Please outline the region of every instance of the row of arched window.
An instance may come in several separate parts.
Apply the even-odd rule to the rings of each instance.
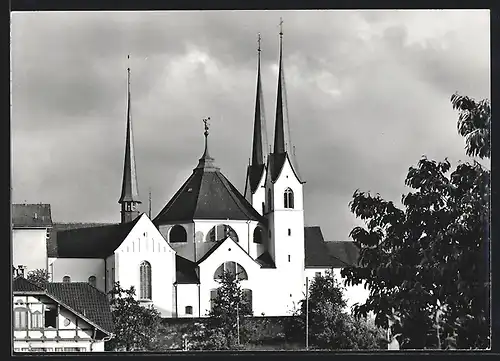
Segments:
[[[219,242],[229,237],[235,242],[239,242],[238,236],[235,230],[231,226],[224,224],[219,224],[221,225],[214,226],[207,234],[205,241],[210,242]],[[176,225],[171,228],[169,232],[168,237],[170,243],[183,243],[187,242],[187,232],[185,228],[181,225]],[[258,226],[254,229],[253,238],[254,243],[262,243],[263,239],[263,232],[262,228]],[[204,237],[202,232],[196,232],[195,237],[195,242],[203,242]]]
[[[14,329],[28,329],[28,321],[31,317],[31,329],[40,329],[44,328],[42,313],[39,310],[32,312],[30,316],[30,313],[27,307],[16,307],[14,310]]]

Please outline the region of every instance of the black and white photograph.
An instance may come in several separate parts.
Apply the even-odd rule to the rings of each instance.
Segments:
[[[491,350],[490,174],[491,138],[490,10],[411,10],[322,10],[56,11],[11,12],[11,169],[12,353],[158,353],[290,351],[336,351]]]

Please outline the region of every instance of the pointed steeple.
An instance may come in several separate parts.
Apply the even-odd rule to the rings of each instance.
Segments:
[[[266,164],[267,158],[267,146],[268,148],[267,133],[264,106],[264,101],[262,92],[261,75],[261,36],[259,32],[258,37],[258,59],[257,76],[256,99],[255,107],[254,128],[251,165],[253,166]]]
[[[137,207],[141,202],[139,196],[136,168],[134,146],[132,123],[131,108],[130,74],[130,66],[127,69],[127,120],[126,135],[125,154],[123,176],[121,196],[118,202],[122,207],[122,223],[131,221],[136,218],[139,214]]]
[[[283,31],[282,26],[283,22],[280,18],[280,41],[279,60],[278,83],[277,91],[276,114],[274,140],[274,154],[280,154],[287,153],[292,156],[292,145],[290,138],[290,133],[288,115],[285,81],[283,62]]]
[[[194,169],[199,169],[201,168],[208,171],[211,170],[216,171],[214,170],[219,170],[219,168],[215,166],[214,159],[209,155],[208,146],[209,125],[210,117],[203,119],[204,125],[205,147],[204,152],[202,156],[199,160],[199,162],[196,168]]]

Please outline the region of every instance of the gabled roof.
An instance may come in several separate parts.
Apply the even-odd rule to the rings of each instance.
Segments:
[[[69,283],[47,283],[47,293],[75,311],[84,319],[86,319],[95,325],[110,333],[114,330],[113,323],[108,296],[96,288],[85,282],[73,282]]]
[[[273,153],[269,155],[268,159],[269,165],[269,169],[271,177],[271,181],[274,182],[277,180],[281,173],[287,159],[289,160],[292,170],[298,181],[303,184],[305,182],[301,180],[300,174],[299,174],[297,165],[292,161],[288,153]]]
[[[318,267],[341,268],[349,267],[356,264],[359,252],[354,242],[347,241],[333,242],[325,242],[321,230],[318,226],[304,227],[305,235],[305,267]]]
[[[49,236],[47,240],[47,257],[58,257],[57,240],[57,233],[62,231],[66,231],[68,230],[86,228],[107,226],[115,224],[107,223],[80,223],[75,222],[71,223],[53,223],[52,229],[49,229]]]
[[[43,228],[52,226],[51,209],[50,204],[12,204],[12,224],[14,228]]]
[[[58,227],[50,233],[50,237],[48,243],[48,256],[62,258],[105,258],[112,254],[120,245],[141,217],[141,215],[131,222],[116,224],[93,226],[78,228],[72,228],[65,230],[58,230]]]
[[[112,334],[114,327],[109,302],[107,295],[96,288],[85,282],[61,283],[47,283],[44,289],[36,285],[23,277],[19,276],[13,280],[13,291],[14,295],[27,294],[34,294],[47,296],[71,311],[81,318],[108,334]]]
[[[256,165],[249,165],[247,169],[247,180],[246,187],[250,187],[250,190],[253,195],[256,191],[259,185],[263,175],[265,169],[265,165],[263,164],[258,164]],[[246,194],[246,189],[245,192]]]
[[[208,171],[204,168],[195,168],[191,175],[153,221],[156,226],[173,222],[188,221],[195,219],[209,219],[252,220],[265,222],[265,218],[261,216],[230,182],[218,169],[212,169]]]
[[[261,268],[276,268],[275,264],[270,254],[266,251],[255,260],[261,265]]]
[[[178,255],[176,255],[176,284],[200,284],[199,279],[196,271],[197,267],[196,263],[189,260]]]

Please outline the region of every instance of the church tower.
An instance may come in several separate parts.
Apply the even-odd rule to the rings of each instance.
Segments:
[[[125,154],[122,187],[121,195],[118,202],[121,206],[121,223],[124,223],[132,221],[140,215],[139,206],[142,202],[140,201],[138,187],[135,158],[133,134],[132,125],[131,106],[130,77],[130,66],[127,69],[127,118],[126,135]]]
[[[253,133],[252,150],[252,154],[251,161],[247,169],[247,173],[244,196],[261,215],[264,215],[265,199],[265,190],[264,186],[267,172],[266,161],[267,163],[268,146],[267,133],[261,79],[261,37],[259,33],[258,38],[258,56],[257,75],[256,96]]]
[[[265,185],[266,195],[266,215],[268,219],[270,234],[269,251],[280,274],[288,280],[297,280],[287,284],[288,290],[284,292],[288,300],[283,300],[290,307],[302,298],[302,282],[304,278],[304,264],[305,260],[304,241],[303,183],[298,171],[290,135],[283,61],[283,34],[281,21],[280,26],[280,40],[278,80],[274,137],[274,146],[273,153],[269,154],[268,161],[268,172]]]

